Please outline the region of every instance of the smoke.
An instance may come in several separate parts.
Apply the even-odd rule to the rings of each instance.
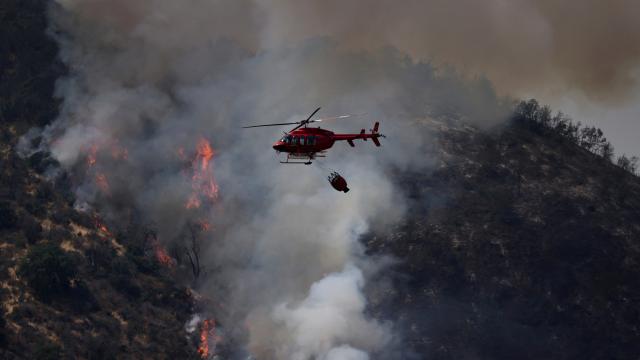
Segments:
[[[490,82],[482,77],[467,78],[449,67],[439,67],[410,58],[411,48],[389,41],[395,47],[373,46],[382,29],[365,39],[357,32],[372,27],[361,21],[346,27],[346,14],[358,14],[365,4],[351,1],[338,18],[327,19],[332,3],[255,3],[251,1],[167,0],[114,1],[98,0],[58,0],[50,15],[70,75],[59,81],[56,92],[64,99],[59,119],[44,131],[53,155],[74,177],[79,205],[95,206],[111,219],[127,222],[134,208],[142,221],[156,228],[160,244],[185,243],[185,230],[196,220],[207,220],[215,230],[205,234],[201,257],[208,273],[197,289],[224,306],[224,311],[212,310],[234,340],[258,358],[321,359],[363,359],[382,354],[396,341],[392,325],[369,317],[362,289],[370,277],[383,269],[385,263],[368,258],[358,239],[373,226],[385,226],[400,220],[406,207],[402,191],[391,181],[390,171],[430,169],[434,139],[418,124],[426,118],[461,118],[480,126],[493,126],[505,118],[508,107],[497,97]],[[281,135],[281,128],[242,130],[241,125],[300,120],[319,105],[325,115],[367,112],[366,118],[329,125],[338,132],[357,131],[381,120],[381,131],[389,136],[381,149],[360,141],[353,150],[339,143],[317,165],[308,167],[279,165],[270,144]],[[194,210],[184,206],[192,191],[191,161],[202,138],[213,145],[213,174],[219,186],[219,196],[212,205]],[[352,190],[347,195],[333,191],[325,179],[330,167],[344,174]],[[406,12],[378,3],[367,5],[381,25],[384,9],[393,18]],[[399,22],[379,39],[392,39],[408,32]]]
[[[640,24],[637,20],[640,13],[640,3],[632,0],[597,1],[501,0],[481,1],[411,0],[399,1],[344,1],[331,0],[306,2],[288,1],[270,1],[264,7],[268,20],[266,24],[269,30],[263,33],[269,44],[287,44],[320,34],[340,39],[344,47],[369,49],[390,44],[415,57],[453,65],[471,74],[484,74],[495,84],[502,94],[559,94],[569,90],[581,92],[593,100],[601,102],[617,102],[625,100],[631,89],[638,87],[640,55]]]
[[[278,322],[284,323],[286,329],[294,339],[293,349],[285,348],[279,350],[284,354],[292,354],[293,359],[305,359],[314,358],[337,359],[351,358],[360,359],[368,359],[368,355],[360,350],[347,346],[332,347],[336,344],[347,343],[367,349],[380,349],[389,343],[388,334],[383,327],[376,323],[362,318],[366,303],[361,291],[364,284],[364,279],[360,270],[348,264],[343,271],[329,275],[311,286],[308,297],[295,307],[291,308],[286,304],[279,305],[274,311],[273,317]]]

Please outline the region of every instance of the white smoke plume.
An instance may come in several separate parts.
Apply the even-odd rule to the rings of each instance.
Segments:
[[[284,354],[293,354],[294,359],[323,358],[327,359],[338,358],[367,358],[366,354],[358,349],[342,345],[334,348],[335,344],[344,343],[368,349],[379,349],[388,344],[389,340],[384,328],[377,323],[363,319],[361,315],[365,309],[366,302],[362,293],[364,279],[360,269],[348,264],[343,271],[331,274],[312,285],[308,297],[296,306],[291,307],[287,304],[281,304],[275,310],[273,315],[276,321],[284,323],[286,328],[294,338],[294,349],[285,348],[281,350]]]
[[[52,154],[76,177],[78,202],[96,206],[115,220],[129,216],[127,209],[136,209],[144,222],[153,225],[163,245],[184,241],[184,228],[193,220],[194,212],[184,207],[192,189],[183,154],[192,155],[200,139],[209,139],[214,149],[214,173],[219,186],[219,198],[203,215],[215,229],[205,240],[201,259],[209,271],[197,290],[223,304],[226,311],[215,315],[239,344],[258,359],[366,359],[383,353],[394,342],[393,325],[366,316],[367,301],[362,291],[369,276],[381,267],[368,259],[358,239],[373,226],[386,226],[401,218],[406,204],[401,190],[392,181],[388,172],[399,169],[425,170],[432,164],[429,155],[432,140],[414,124],[423,118],[455,116],[483,124],[500,122],[506,112],[487,80],[480,77],[467,82],[450,69],[438,70],[428,63],[417,62],[395,48],[354,49],[331,34],[310,34],[289,44],[281,34],[288,31],[286,17],[293,4],[221,0],[117,0],[58,0],[50,14],[69,74],[57,84],[63,104],[58,120],[46,130]],[[280,166],[270,144],[282,134],[280,128],[241,130],[242,125],[300,120],[319,105],[325,115],[367,112],[367,118],[330,125],[337,132],[357,131],[381,120],[381,131],[390,136],[381,149],[360,141],[353,150],[338,143],[317,166]],[[334,191],[325,180],[329,167],[340,171],[347,179],[352,190],[347,195]],[[109,150],[110,156],[98,154],[92,165],[96,174],[86,172],[85,163],[95,147]]]

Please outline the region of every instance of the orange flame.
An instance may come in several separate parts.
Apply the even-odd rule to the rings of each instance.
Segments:
[[[94,217],[95,225],[98,230],[100,234],[106,237],[113,237],[113,235],[109,230],[105,224],[101,222],[100,218],[96,215]]]
[[[167,267],[173,267],[175,264],[175,260],[169,255],[167,251],[160,243],[157,238],[154,234],[150,234],[148,238],[150,241],[155,256],[157,261],[161,264]]]
[[[214,154],[209,142],[206,139],[202,138],[199,141],[197,148],[197,153],[201,160],[201,170],[203,171],[207,170],[210,161]]]
[[[168,254],[165,248],[158,244],[155,248],[155,255],[158,262],[165,266],[169,267],[173,267],[174,265],[174,259],[170,256]]]
[[[94,166],[96,164],[97,160],[97,155],[98,147],[96,144],[92,144],[89,150],[87,157],[87,165],[90,167]]]
[[[207,359],[210,355],[214,355],[213,351],[216,351],[210,348],[210,341],[213,341],[215,347],[215,343],[221,341],[221,337],[216,334],[216,324],[214,319],[207,319],[202,322],[200,334],[200,344],[198,348],[198,352],[203,359]]]
[[[125,148],[119,145],[117,139],[115,141],[109,140],[103,140],[98,143],[91,144],[87,150],[86,160],[87,168],[86,170],[88,175],[92,174],[95,183],[98,189],[105,194],[110,195],[110,186],[106,174],[99,172],[98,159],[99,156],[105,146],[111,151],[111,155],[114,160],[128,160],[128,150]]]
[[[95,176],[95,182],[99,189],[104,193],[109,194],[110,190],[109,184],[106,175],[103,173],[97,173]]]
[[[214,151],[207,139],[201,138],[198,142],[196,149],[196,156],[192,163],[193,173],[191,180],[192,191],[185,205],[187,209],[199,208],[202,204],[203,197],[210,202],[212,202],[218,197],[218,187],[215,181],[211,165],[211,161],[214,155]],[[177,153],[182,156],[185,152],[181,147]]]
[[[200,226],[200,229],[204,232],[211,230],[211,223],[208,221],[204,219],[200,219],[195,222]]]
[[[192,193],[186,203],[185,206],[187,209],[199,208],[201,204],[201,202],[198,197],[196,193]]]

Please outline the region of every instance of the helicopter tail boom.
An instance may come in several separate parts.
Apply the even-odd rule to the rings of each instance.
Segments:
[[[357,134],[334,134],[334,140],[338,141],[343,140],[347,141],[351,147],[355,146],[353,140],[362,139],[363,141],[367,141],[367,139],[371,139],[376,146],[381,146],[379,139],[380,137],[384,137],[382,134],[378,133],[379,126],[379,122],[376,122],[373,128],[370,133],[366,133],[365,129],[363,129]]]

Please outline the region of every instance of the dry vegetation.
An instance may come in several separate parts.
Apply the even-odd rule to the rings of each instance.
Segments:
[[[640,179],[600,154],[595,154],[566,137],[533,130],[529,124],[515,119],[503,128],[489,131],[478,131],[454,122],[433,129],[432,123],[423,125],[438,134],[441,163],[432,173],[398,173],[396,180],[412,200],[406,220],[394,228],[376,232],[364,239],[372,254],[391,254],[399,259],[391,278],[396,288],[371,286],[373,313],[400,318],[398,329],[418,358],[441,359],[477,358],[560,359],[584,358],[597,359],[634,359],[639,352],[640,296],[637,275],[640,270]]]
[[[146,230],[134,222],[111,229],[112,234],[97,229],[95,215],[75,211],[69,177],[61,176],[52,181],[47,179],[43,173],[56,163],[43,151],[23,158],[16,153],[16,145],[20,135],[33,126],[45,125],[54,119],[60,102],[53,97],[54,82],[65,71],[57,59],[56,43],[46,36],[45,0],[11,0],[0,2],[0,220],[0,299],[2,306],[0,321],[0,359],[49,359],[72,358],[100,359],[123,358],[186,358],[195,357],[184,331],[184,325],[191,312],[192,298],[186,288],[175,285],[168,270],[160,266],[145,246],[144,234]]]

